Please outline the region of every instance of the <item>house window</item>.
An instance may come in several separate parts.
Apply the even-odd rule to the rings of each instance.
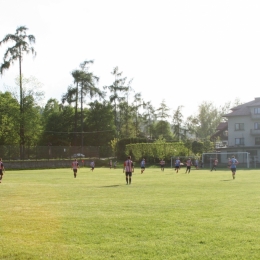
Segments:
[[[244,145],[244,138],[235,138],[235,145]]]
[[[235,131],[239,131],[244,130],[244,123],[236,123],[235,126]]]
[[[256,108],[254,108],[254,114],[260,114],[260,107]]]
[[[254,123],[254,129],[256,130],[260,130],[260,123],[258,122],[256,123]]]
[[[260,137],[255,137],[255,145],[260,145]]]

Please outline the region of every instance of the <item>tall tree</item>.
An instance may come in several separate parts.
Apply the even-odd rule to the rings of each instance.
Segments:
[[[152,136],[155,120],[156,122],[156,117],[155,108],[152,106],[151,101],[145,103],[143,118],[144,116],[144,121],[146,128],[146,135],[149,139],[153,139],[153,134]]]
[[[80,100],[81,108],[80,106],[81,112],[81,146],[83,146],[83,106],[84,98],[88,95],[91,99],[95,96],[102,97],[105,95],[104,94],[99,88],[95,87],[99,80],[100,79],[91,72],[89,72],[89,67],[86,65],[91,64],[94,62],[91,60],[87,60],[80,64],[80,67],[82,71],[80,78]]]
[[[83,109],[84,99],[88,94],[91,100],[95,96],[103,97],[104,93],[98,88],[96,86],[99,80],[99,78],[89,71],[88,64],[92,64],[94,60],[86,60],[80,64],[80,69],[75,70],[71,73],[74,80],[75,87],[69,85],[67,92],[62,96],[62,100],[63,104],[66,100],[70,104],[75,103],[74,129],[75,135],[75,144],[76,142],[77,133],[78,127],[78,103],[80,103],[80,123],[81,133],[83,130],[83,116],[84,112]],[[81,146],[83,143],[83,133],[82,132],[81,138]]]
[[[3,74],[4,70],[9,69],[11,63],[14,63],[17,59],[19,63],[19,69],[20,101],[20,112],[21,116],[20,127],[20,147],[21,157],[23,157],[23,148],[25,141],[24,131],[23,98],[22,72],[22,62],[24,53],[28,54],[29,53],[36,55],[35,49],[31,45],[35,43],[35,37],[32,35],[27,35],[28,28],[24,26],[19,26],[16,30],[15,34],[7,34],[1,42],[0,40],[0,45],[10,42],[14,43],[13,47],[8,47],[8,48],[4,55],[3,62],[0,67],[0,73]]]
[[[140,136],[139,133],[139,122],[140,124],[139,120],[140,116],[139,111],[140,107],[145,107],[145,104],[141,96],[141,93],[136,93],[134,96],[133,106],[133,110],[135,117],[134,115],[135,119],[135,137],[139,137]]]
[[[104,101],[101,103],[97,101],[89,103],[89,109],[87,109],[86,118],[84,122],[85,128],[88,133],[84,139],[84,142],[92,146],[107,146],[110,141],[115,138],[115,126],[113,120],[113,110],[112,106],[110,102]]]
[[[130,86],[125,86],[126,77],[123,78],[122,76],[123,72],[119,72],[119,71],[118,67],[115,67],[111,73],[114,77],[114,81],[112,85],[108,86],[104,86],[104,89],[108,89],[109,90],[111,94],[109,97],[110,102],[114,105],[114,117],[116,128],[117,133],[117,137],[118,137],[119,131],[119,121],[117,111],[118,110],[117,108],[118,102],[120,102],[124,100],[125,98],[124,96],[120,96],[119,93],[128,91],[129,87]]]
[[[183,116],[181,110],[184,107],[182,106],[178,106],[176,110],[173,113],[172,124],[173,122],[173,132],[178,142],[179,141],[180,141],[182,135],[181,130],[181,126],[183,122]]]
[[[212,103],[206,102],[204,101],[199,107],[197,115],[193,115],[188,117],[186,123],[190,132],[196,135],[196,139],[204,140],[205,138],[209,138],[215,131],[219,123],[221,122],[222,118],[222,109],[217,109],[219,108],[214,107]]]
[[[19,102],[12,96],[10,92],[1,93],[0,91],[0,141],[0,145],[15,145],[19,144]]]
[[[165,124],[167,119],[170,116],[168,112],[169,112],[170,109],[168,107],[165,102],[165,100],[163,100],[160,105],[160,107],[156,110],[157,112],[157,118],[159,118],[160,119],[159,124],[161,127],[161,134],[163,135],[164,130],[163,129],[164,125],[168,125],[166,124]]]

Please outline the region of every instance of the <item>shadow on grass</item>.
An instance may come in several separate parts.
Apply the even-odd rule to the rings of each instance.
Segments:
[[[227,180],[219,180],[222,181],[233,181],[233,179],[229,179]]]
[[[109,185],[107,186],[102,186],[99,188],[109,188],[121,186],[123,185]]]

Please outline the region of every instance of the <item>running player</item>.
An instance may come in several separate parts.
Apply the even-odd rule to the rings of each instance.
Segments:
[[[90,164],[91,170],[93,173],[95,166],[95,164],[93,160],[92,160]]]
[[[234,157],[233,155],[230,161],[230,168],[232,172],[232,176],[234,180],[235,179],[236,169],[236,165],[239,163],[237,159],[235,159],[235,155]]]
[[[178,172],[179,171],[181,162],[179,157],[178,157],[175,162],[175,170],[177,174]]]
[[[76,158],[72,163],[72,167],[74,175],[74,178],[76,178],[77,174],[77,169],[79,168],[79,164]]]
[[[192,162],[190,158],[186,161],[186,172],[185,173],[187,173],[187,172],[190,173],[191,167],[192,166]]]
[[[141,162],[141,174],[144,172],[145,168],[145,159],[143,158]]]
[[[161,171],[164,171],[165,161],[163,159],[160,161]]]

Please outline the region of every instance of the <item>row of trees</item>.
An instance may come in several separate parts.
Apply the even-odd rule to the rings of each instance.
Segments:
[[[43,93],[34,87],[40,85],[36,79],[22,77],[22,61],[23,55],[30,52],[35,55],[35,51],[31,44],[35,43],[35,36],[26,34],[27,28],[23,26],[17,29],[15,34],[9,34],[0,42],[0,46],[10,41],[15,44],[8,48],[4,56],[4,60],[0,68],[1,75],[14,61],[19,60],[19,76],[16,82],[20,89],[19,99],[14,91],[0,92],[0,145],[20,144],[22,150],[24,146],[36,145],[51,145],[104,146],[109,144],[113,147],[120,140],[127,138],[144,138],[148,141],[153,141],[161,137],[168,142],[194,140],[209,140],[210,136],[214,133],[217,126],[222,119],[222,115],[228,111],[231,105],[230,103],[217,109],[210,103],[204,102],[199,106],[197,114],[193,114],[184,121],[181,106],[171,113],[164,99],[158,108],[154,108],[151,101],[145,101],[140,93],[133,90],[131,86],[133,80],[128,80],[116,66],[112,72],[114,80],[111,84],[104,86],[102,90],[97,87],[98,77],[91,72],[89,67],[94,61],[86,60],[81,63],[78,69],[71,72],[72,82],[64,92],[60,101],[56,99],[49,99],[45,105],[40,103]]]

